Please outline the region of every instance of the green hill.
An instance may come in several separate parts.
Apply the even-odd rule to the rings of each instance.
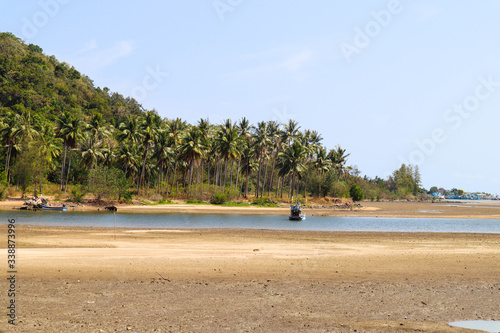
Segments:
[[[96,112],[101,113],[107,121],[117,122],[124,116],[130,114],[140,114],[143,110],[141,105],[132,98],[127,98],[117,93],[110,93],[107,88],[102,89],[94,86],[91,79],[66,63],[60,62],[53,56],[44,55],[41,47],[33,44],[26,45],[23,41],[10,33],[0,33],[0,107],[16,110],[26,108],[33,111],[32,115],[37,115],[52,120],[63,111],[69,111],[73,114],[82,117],[89,116]]]

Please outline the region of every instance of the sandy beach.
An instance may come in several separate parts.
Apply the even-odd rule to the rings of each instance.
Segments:
[[[5,314],[1,322],[1,332],[468,332],[471,331],[449,326],[447,322],[465,320],[500,320],[500,234],[379,233],[359,232],[310,232],[230,229],[178,230],[118,229],[62,227],[40,227],[18,225],[16,229],[17,259],[16,304],[17,326],[8,325]],[[414,210],[441,210],[449,216],[494,216],[498,213],[496,205],[456,207],[452,205],[405,203],[373,203],[371,210],[335,211],[340,214],[400,214],[405,206],[409,217]],[[156,209],[163,210],[180,205],[138,207],[136,211]],[[6,248],[6,231],[0,241],[1,248]],[[8,290],[7,280],[2,278],[1,289]],[[443,213],[414,212],[425,216]],[[209,206],[196,206],[203,210],[214,209]]]

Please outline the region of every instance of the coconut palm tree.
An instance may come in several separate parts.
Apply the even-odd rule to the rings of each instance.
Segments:
[[[319,173],[318,188],[318,196],[320,196],[321,192],[321,188],[322,178],[324,173],[329,171],[331,167],[331,162],[327,157],[326,148],[322,147],[320,147],[317,152],[316,156],[316,160],[313,163],[314,169]]]
[[[317,152],[320,146],[320,143],[323,139],[319,133],[315,131],[306,130],[304,134],[303,141],[304,147],[308,150],[308,154],[305,167],[309,169],[313,160],[314,156]],[[307,198],[307,188],[309,172],[306,172],[304,188],[304,198]]]
[[[171,147],[171,143],[172,139],[169,135],[169,131],[166,125],[165,127],[158,130],[157,140],[154,149],[152,157],[156,162],[158,169],[158,183],[159,187],[163,181],[164,174],[163,173],[165,166],[168,166],[171,159],[173,155],[173,150]],[[164,178],[168,179],[168,172],[169,168],[167,167],[167,172]]]
[[[168,126],[170,130],[169,135],[171,139],[173,153],[176,158],[174,160],[174,168],[171,186],[170,192],[172,192],[174,184],[177,182],[177,169],[179,162],[179,154],[178,147],[180,143],[183,131],[187,128],[187,123],[180,118],[176,118],[176,119],[169,122]]]
[[[273,178],[278,152],[279,152],[281,132],[280,129],[280,124],[274,121],[270,121],[268,124],[269,136],[271,142],[270,146],[272,147],[272,151],[270,152],[273,157],[270,179],[268,190],[268,196],[270,196],[271,190],[273,183]],[[267,164],[266,166],[266,174],[267,172]],[[264,187],[263,189],[262,193],[264,191]],[[265,185],[265,179],[264,182]]]
[[[120,145],[117,152],[116,156],[117,164],[124,168],[124,172],[126,177],[132,177],[138,171],[139,157],[137,151],[137,146],[131,143],[127,143],[129,144]]]
[[[37,133],[36,138],[36,142],[38,146],[40,154],[41,159],[39,167],[40,170],[43,174],[40,175],[39,182],[39,186],[40,194],[42,194],[42,187],[43,179],[45,176],[45,172],[51,171],[54,169],[54,165],[53,161],[60,155],[61,151],[62,139],[56,137],[52,125],[47,122],[36,125],[36,129]],[[44,165],[42,168],[42,163]]]
[[[241,169],[240,167],[241,172],[245,174],[245,178],[242,177],[242,185],[245,179],[245,186],[244,197],[246,198],[248,197],[249,181],[249,176],[252,172],[256,171],[258,167],[258,163],[254,160],[254,150],[252,149],[253,145],[250,138],[248,141],[244,142],[242,149],[241,158]]]
[[[260,183],[262,163],[263,158],[266,156],[267,150],[270,143],[270,138],[268,137],[267,122],[262,121],[257,124],[254,135],[254,141],[253,148],[255,156],[259,164],[258,169],[258,173],[256,191],[255,197],[259,199],[260,187]]]
[[[67,185],[69,180],[69,176],[71,168],[71,151],[75,148],[77,143],[82,137],[82,123],[79,118],[75,117],[68,112],[63,112],[59,118],[57,118],[55,131],[57,136],[63,139],[64,147],[63,157],[63,161],[61,173],[61,185],[60,190],[64,190],[67,191]],[[67,170],[65,170],[66,156],[69,147],[69,161]],[[66,181],[64,186],[64,173],[66,173]]]
[[[55,132],[57,136],[63,140],[63,153],[61,167],[60,186],[60,190],[64,189],[63,188],[64,170],[65,172],[66,159],[68,143],[67,134],[71,118],[71,114],[65,110],[56,120]]]
[[[7,149],[5,165],[5,170],[7,175],[7,179],[10,180],[10,164],[12,156],[16,151],[16,148],[20,141],[21,141],[22,131],[20,124],[19,117],[12,111],[8,111],[4,116],[2,120],[2,124],[0,128],[0,136],[2,140],[6,145]]]
[[[196,182],[199,183],[200,165],[201,167],[201,177],[202,175],[201,183],[204,184],[204,175],[203,177],[204,171],[204,162],[207,154],[206,154],[209,149],[210,149],[211,143],[210,141],[211,137],[210,138],[212,127],[208,119],[200,119],[198,122],[197,127],[200,133],[202,139],[203,145],[204,145],[206,150],[205,154],[201,159],[199,165],[198,163],[197,172],[197,177]],[[209,174],[208,176],[208,180],[210,180]],[[203,191],[203,187],[202,185],[202,189]]]
[[[203,138],[198,128],[192,125],[187,131],[183,137],[182,136],[180,147],[179,146],[180,156],[189,164],[189,176],[188,185],[192,185],[192,176],[193,172],[194,164],[198,163],[205,154],[206,150],[206,146],[204,145]]]
[[[238,131],[240,147],[240,151],[242,151],[242,148],[248,145],[248,143],[252,135],[251,132],[252,128],[253,128],[246,117],[243,117],[239,122],[237,126],[238,127]],[[238,184],[238,177],[240,173],[240,169],[241,163],[243,156],[241,153],[238,162],[235,185],[235,190],[237,190]]]
[[[226,182],[227,168],[228,162],[233,160],[239,157],[240,153],[238,149],[238,139],[239,139],[237,127],[233,125],[231,120],[227,119],[224,124],[219,126],[219,130],[215,139],[218,149],[220,156],[224,161],[224,175],[222,185],[224,188]]]
[[[139,126],[139,122],[136,116],[128,115],[124,122],[120,123],[119,127],[118,138],[119,141],[134,144],[140,141],[141,137]]]
[[[335,149],[331,149],[328,154],[327,158],[330,159],[332,165],[335,169],[339,178],[345,177],[347,168],[345,165],[347,161],[348,156],[350,156],[350,154],[346,154],[346,149],[342,149],[338,144]]]
[[[90,134],[86,134],[80,145],[79,149],[82,157],[80,161],[80,165],[86,166],[89,172],[89,177],[91,172],[97,165],[98,161],[104,158],[102,151],[102,141],[96,140],[96,137]],[[89,184],[90,187],[90,181]]]
[[[92,137],[96,140],[101,140],[105,139],[111,135],[112,128],[106,126],[106,124],[102,114],[95,111],[89,121],[85,126],[85,132],[89,132]]]
[[[142,167],[140,176],[138,180],[137,193],[140,193],[141,186],[144,182],[144,178],[146,165],[146,161],[151,147],[154,147],[155,142],[157,135],[157,131],[160,126],[161,119],[156,112],[153,110],[145,113],[144,117],[139,123],[139,128],[141,136],[143,148],[144,148]]]
[[[285,151],[280,153],[279,156],[280,160],[277,166],[279,170],[279,175],[282,176],[291,175],[291,197],[294,198],[294,188],[298,185],[298,181],[296,181],[296,177],[300,179],[302,175],[306,168],[305,167],[304,162],[307,157],[308,151],[301,143],[299,140],[295,140]]]
[[[284,125],[285,129],[282,133],[282,141],[286,143],[288,146],[292,144],[290,143],[295,140],[298,137],[299,133],[300,126],[298,126],[298,122],[291,119],[290,119],[287,124]]]

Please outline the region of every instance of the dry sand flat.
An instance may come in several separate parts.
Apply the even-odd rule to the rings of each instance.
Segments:
[[[16,233],[18,241],[18,326],[7,327],[5,318],[1,321],[4,332],[307,332],[464,332],[468,330],[447,326],[448,321],[484,319],[500,321],[500,234],[462,234],[267,231],[263,230],[138,230],[118,229],[115,237],[113,229],[96,228],[35,227],[19,226]]]

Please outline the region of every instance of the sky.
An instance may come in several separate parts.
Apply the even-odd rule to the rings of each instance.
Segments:
[[[350,153],[348,164],[357,166],[363,176],[386,178],[403,163],[418,165],[425,189],[434,186],[500,194],[500,153],[497,147],[500,140],[500,46],[498,39],[500,28],[500,2],[492,0],[477,1],[383,0],[338,1],[334,0],[226,0],[154,1],[0,0],[0,31],[11,32],[25,41],[42,47],[44,53],[67,63],[92,79],[95,85],[135,98],[148,110],[154,109],[162,116],[170,119],[179,117],[193,124],[203,118],[217,125],[227,118],[237,121],[246,116],[253,125],[260,121],[275,120],[285,124],[290,119],[298,121],[302,130],[316,130],[323,136],[323,145],[330,149],[339,145]]]

